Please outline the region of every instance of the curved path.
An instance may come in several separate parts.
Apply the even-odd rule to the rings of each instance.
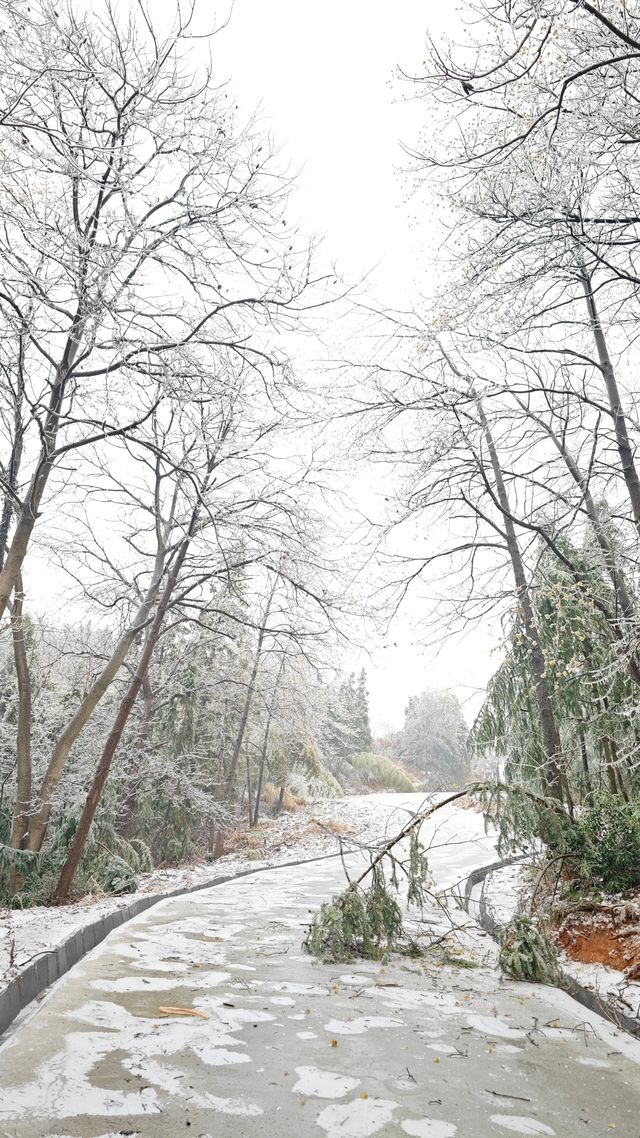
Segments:
[[[519,1134],[582,1138],[608,1134],[640,1138],[640,1046],[553,989],[507,982],[496,972],[493,946],[475,930],[461,931],[452,955],[439,948],[420,962],[398,959],[384,967],[367,962],[352,967],[319,965],[300,949],[303,931],[317,905],[340,889],[344,879],[339,859],[299,867],[275,869],[162,904],[116,931],[51,990],[39,1006],[18,1023],[0,1051],[0,1135],[4,1138],[173,1138],[186,1133],[201,1138],[365,1138],[375,1134],[383,1138],[481,1138]],[[479,861],[476,848],[451,846],[459,863]],[[425,914],[433,940],[444,930],[440,912]],[[183,1018],[161,1012],[165,1006],[195,1009],[203,1016]],[[450,810],[446,826],[455,841],[460,827],[460,814]]]

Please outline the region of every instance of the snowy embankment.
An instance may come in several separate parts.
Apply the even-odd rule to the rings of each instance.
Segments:
[[[615,1013],[640,1021],[640,982],[629,981],[624,972],[599,962],[585,963],[575,959],[564,950],[559,949],[559,961],[562,971],[583,988],[592,993]],[[483,899],[490,917],[499,925],[506,924],[516,911],[521,896],[531,890],[531,880],[527,865],[511,865],[489,874],[483,887]]]
[[[89,895],[77,902],[63,907],[40,906],[25,910],[0,909],[0,989],[18,975],[35,958],[57,947],[71,935],[91,922],[130,905],[134,900],[153,894],[169,895],[174,890],[203,886],[216,878],[339,852],[339,843],[374,843],[393,836],[425,802],[424,794],[409,795],[386,793],[320,801],[292,814],[284,814],[239,837],[244,846],[214,862],[203,861],[177,868],[161,869],[140,876],[138,891],[117,897],[106,895]],[[429,829],[429,837],[434,873],[439,887],[449,887],[477,866],[493,860],[493,840],[484,836],[482,818],[472,812],[448,807]]]

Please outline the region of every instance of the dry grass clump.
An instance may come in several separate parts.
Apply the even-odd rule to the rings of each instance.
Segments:
[[[301,795],[294,795],[286,788],[281,805],[282,810],[293,813],[297,812],[300,808],[306,804],[305,798]],[[264,786],[262,797],[265,804],[268,809],[273,809],[279,801],[280,797],[280,788],[269,783]]]
[[[318,827],[324,831],[336,836],[347,836],[352,835],[356,832],[353,827],[336,821],[331,819],[322,820],[314,817],[310,820],[312,824]]]
[[[225,843],[225,852],[229,853],[243,851],[262,851],[266,850],[268,838],[268,824],[254,829],[238,829],[228,834]]]

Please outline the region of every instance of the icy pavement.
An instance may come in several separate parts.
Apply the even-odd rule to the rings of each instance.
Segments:
[[[177,889],[201,887],[216,878],[330,853],[339,848],[334,826],[342,832],[347,843],[381,840],[400,829],[409,815],[425,802],[424,794],[405,795],[383,793],[317,801],[293,814],[282,814],[278,818],[265,820],[257,830],[249,831],[245,837],[264,843],[263,847],[230,853],[215,861],[154,870],[140,876],[138,891],[120,896],[89,896],[63,907],[39,906],[23,910],[0,909],[0,990],[31,961],[45,952],[54,949],[73,933],[90,923],[150,894],[168,894]],[[489,859],[484,852],[493,848],[492,841],[482,835],[477,845],[469,841],[464,850],[478,865]],[[470,812],[464,820],[468,837],[483,826],[476,815]],[[439,862],[444,867],[447,858],[438,851]],[[457,836],[448,834],[454,845]]]
[[[189,896],[166,901],[115,932],[50,991],[40,1005],[15,1027],[0,1053],[0,1135],[4,1138],[171,1138],[187,1132],[197,1138],[358,1138],[484,1138],[503,1135],[555,1135],[566,1138],[613,1134],[640,1138],[640,1043],[622,1035],[554,989],[503,981],[496,970],[493,944],[472,929],[458,932],[450,953],[411,961],[400,957],[383,966],[362,961],[350,966],[320,965],[301,950],[303,932],[318,904],[342,888],[344,880],[339,858],[293,868],[272,869]],[[433,855],[438,877],[448,883],[489,856],[478,816],[448,808]],[[446,926],[436,908],[425,919],[426,938],[436,940]],[[164,1007],[193,1009],[203,1014],[189,1019],[162,1012]]]

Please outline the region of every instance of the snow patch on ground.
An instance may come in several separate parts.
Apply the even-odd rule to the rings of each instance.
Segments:
[[[413,1138],[453,1138],[457,1133],[457,1127],[453,1124],[442,1120],[423,1118],[425,1119],[406,1120],[400,1123],[402,1130]]]
[[[276,991],[304,996],[327,996],[327,987],[320,985],[295,983],[293,982],[283,981],[272,984],[272,988]]]
[[[64,1037],[64,1047],[39,1066],[32,1081],[17,1087],[2,1089],[2,1119],[69,1117],[91,1114],[136,1116],[160,1111],[157,1090],[179,1095],[184,1092],[184,1072],[167,1065],[166,1058],[190,1050],[205,1064],[215,1067],[252,1062],[244,1051],[229,1050],[229,1045],[243,1049],[247,1044],[234,1038],[248,1023],[269,1021],[274,1018],[265,1012],[220,1008],[216,1018],[206,1022],[200,1019],[169,1020],[158,1010],[157,1017],[135,1015],[116,1002],[91,1000],[66,1015],[73,1021],[101,1029],[84,1032],[72,1031]],[[148,1085],[138,1092],[119,1092],[95,1086],[88,1077],[98,1063],[117,1052],[123,1053],[122,1065]],[[227,1098],[189,1090],[190,1102],[204,1109],[237,1116],[254,1116],[263,1113],[258,1106],[241,1098]]]
[[[354,1089],[359,1083],[359,1079],[342,1075],[336,1072],[324,1070],[310,1066],[303,1066],[295,1069],[299,1079],[292,1089],[292,1093],[297,1093],[301,1095],[332,1099],[342,1097]]]
[[[379,1099],[357,1099],[347,1105],[333,1105],[326,1108],[318,1115],[317,1124],[327,1132],[328,1138],[367,1138],[392,1121],[394,1110],[399,1106],[396,1102]]]
[[[587,1057],[578,1057],[577,1062],[582,1065],[597,1068],[609,1068],[610,1064],[606,1061],[595,1058]]]
[[[459,1000],[455,994],[431,991],[419,991],[409,988],[393,988],[380,985],[376,990],[376,995],[386,1007],[402,1009],[416,1009],[422,1007],[431,1007],[444,1014],[455,1014],[459,1009]]]
[[[90,981],[91,987],[104,992],[125,993],[150,991],[168,991],[181,987],[193,987],[193,977],[178,975],[174,977],[138,976],[123,976],[115,980],[97,979]],[[230,979],[230,973],[209,971],[198,975],[198,985],[199,989],[211,987],[224,983]]]
[[[467,1017],[467,1022],[470,1026],[484,1034],[503,1039],[518,1039],[525,1038],[526,1032],[522,1030],[511,1027],[503,1021],[496,1017],[472,1015]]]
[[[28,1117],[51,1120],[52,1116],[71,1117],[83,1114],[98,1114],[105,1117],[122,1115],[131,1116],[159,1113],[156,1090],[148,1086],[137,1092],[122,1092],[97,1087],[91,1083],[88,1077],[97,1063],[112,1050],[115,1036],[111,1032],[69,1033],[64,1039],[64,1051],[56,1053],[50,1060],[41,1065],[32,1081],[17,1087],[3,1088],[2,1105],[2,1118],[6,1121]]]
[[[497,1114],[491,1116],[491,1120],[497,1125],[502,1128],[523,1135],[547,1135],[554,1136],[556,1132],[552,1128],[541,1122],[535,1119],[522,1116],[514,1116]]]
[[[324,1029],[332,1034],[353,1035],[358,1035],[363,1034],[372,1028],[403,1026],[403,1021],[379,1016],[365,1016],[346,1021],[332,1019],[324,1025]]]

